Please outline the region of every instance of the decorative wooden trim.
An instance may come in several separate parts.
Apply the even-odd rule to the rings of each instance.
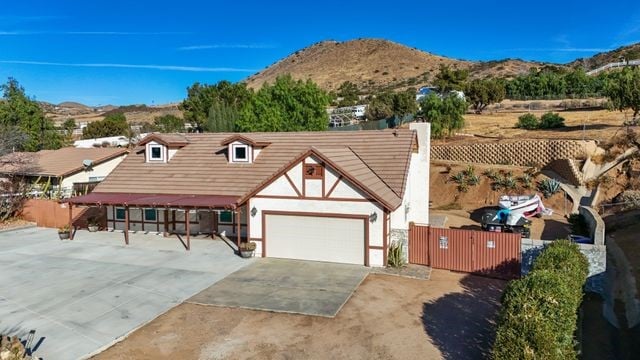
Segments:
[[[298,189],[292,180],[288,175],[288,173],[284,173],[284,177],[287,179],[289,183],[292,187],[298,196],[298,197],[302,197],[302,194]],[[304,178],[303,181],[304,183]]]
[[[339,198],[305,197],[300,198],[293,196],[268,195],[256,195],[252,197],[254,198],[277,199],[300,200],[336,201],[341,202],[339,201],[346,202],[370,202],[376,204],[380,204],[374,199],[368,198],[364,199],[346,198]]]
[[[379,246],[371,245],[370,244],[369,249],[376,250],[384,250],[384,247],[383,246]]]
[[[304,164],[304,159],[312,155],[323,161],[336,172],[342,175],[352,183],[355,187],[360,189],[363,193],[367,194],[372,198],[376,199],[376,202],[389,209],[394,210],[392,206],[385,202],[383,198],[378,198],[374,192],[369,190],[352,176],[338,166],[325,156],[313,149],[310,149],[296,158],[271,177],[263,182],[251,191],[242,196],[238,201],[238,203],[242,203],[254,196],[280,176],[290,170],[301,162]],[[303,192],[302,190],[303,198],[306,194],[305,189],[305,181],[303,181]],[[302,171],[304,171],[304,166],[302,166]],[[304,179],[304,172],[303,174],[302,173]]]
[[[251,237],[247,239],[250,241],[263,242],[263,239],[261,238],[251,238]]]
[[[353,219],[361,219],[364,224],[364,238],[365,243],[364,250],[364,256],[365,266],[370,266],[369,261],[369,251],[370,247],[369,242],[369,215],[358,215],[334,213],[303,212],[279,211],[262,211],[262,233],[263,241],[262,257],[266,257],[267,255],[266,217],[269,215],[300,216],[315,217],[340,218]]]
[[[343,177],[340,173],[336,181],[329,190],[328,193],[326,193],[325,197],[327,198],[331,197],[330,196],[338,185],[342,181]]]

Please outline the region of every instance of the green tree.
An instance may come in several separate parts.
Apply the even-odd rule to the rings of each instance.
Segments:
[[[18,127],[26,137],[17,150],[32,151],[30,152],[46,149],[57,149],[63,146],[63,141],[62,137],[55,129],[53,122],[45,117],[44,112],[36,101],[27,97],[24,90],[15,79],[9,78],[7,83],[0,86],[3,92],[3,101],[0,101],[0,125],[10,127]]]
[[[184,131],[184,120],[174,115],[170,114],[159,116],[155,118],[153,123],[154,127],[157,131],[165,133],[182,132]]]
[[[387,91],[378,94],[370,100],[365,113],[365,117],[370,120],[378,120],[391,118],[394,114],[394,95],[391,91]]]
[[[501,102],[505,98],[506,94],[505,86],[504,82],[498,79],[475,79],[468,83],[465,89],[465,95],[475,110],[477,114],[481,114],[482,112],[488,105]]]
[[[265,84],[243,107],[235,124],[238,131],[303,131],[326,130],[328,126],[328,116],[326,109],[329,103],[329,95],[310,80],[305,81],[299,80],[295,81],[290,75],[278,76],[273,85]]]
[[[441,64],[439,70],[439,72],[436,76],[433,82],[434,84],[442,94],[448,94],[450,91],[455,90],[460,91],[464,90],[465,84],[469,74],[468,70],[464,69],[451,68],[450,66]]]
[[[86,139],[116,136],[129,136],[131,132],[125,116],[122,112],[116,112],[107,115],[103,120],[89,123],[83,130],[83,138]]]
[[[465,126],[464,117],[467,107],[466,101],[456,96],[446,96],[442,98],[434,94],[430,94],[421,100],[421,114],[427,121],[431,123],[431,133],[433,138],[440,138],[451,135],[456,130],[461,129]]]
[[[388,119],[395,116],[401,118],[410,114],[415,114],[418,110],[418,105],[415,100],[415,90],[408,90],[401,92],[395,93],[387,91],[378,94],[369,102],[365,116],[367,119],[374,120]]]
[[[68,135],[71,135],[76,128],[77,126],[75,121],[73,118],[69,118],[63,122],[62,127]]]
[[[357,104],[359,99],[358,93],[359,93],[357,86],[349,81],[344,81],[340,86],[337,93],[337,97],[342,99],[338,103],[338,107],[352,106]]]
[[[232,105],[230,105],[223,101],[219,100],[213,102],[209,111],[207,120],[203,125],[203,130],[207,132],[232,132],[236,131],[236,123],[240,116],[239,109]]]
[[[619,71],[610,74],[605,88],[605,93],[615,110],[623,111],[630,108],[633,112],[633,118],[635,119],[640,112],[640,67],[627,67]]]
[[[239,111],[253,96],[253,91],[247,88],[245,83],[232,83],[228,81],[221,81],[214,85],[203,85],[199,83],[195,83],[187,89],[187,97],[180,106],[184,113],[184,117],[185,121],[190,123],[197,128],[203,128],[209,117],[210,110],[215,102],[223,102]]]

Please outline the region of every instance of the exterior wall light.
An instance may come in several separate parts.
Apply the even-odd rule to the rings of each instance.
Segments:
[[[251,216],[254,217],[255,217],[258,211],[255,206],[253,206],[250,212]]]
[[[374,212],[372,213],[371,213],[369,217],[369,221],[372,223],[376,221],[377,219],[377,214],[378,213]]]

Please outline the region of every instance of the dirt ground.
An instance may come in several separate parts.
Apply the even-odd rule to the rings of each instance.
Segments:
[[[113,347],[98,355],[94,359],[374,359],[476,359],[485,358],[493,340],[495,319],[499,306],[499,299],[506,283],[498,280],[434,269],[431,280],[418,280],[386,275],[369,275],[335,318],[328,318],[188,304],[182,304],[156,319]]]
[[[447,215],[447,221],[445,225],[449,228],[456,228],[474,230],[480,230],[480,219],[485,210],[489,208],[495,208],[499,197],[504,194],[504,191],[494,191],[491,187],[491,180],[481,173],[489,169],[496,171],[511,171],[514,177],[522,176],[526,168],[511,166],[492,166],[474,165],[475,173],[480,176],[480,182],[475,186],[470,186],[466,193],[458,191],[456,183],[450,180],[451,176],[466,169],[466,166],[434,162],[431,167],[430,174],[430,185],[431,215]],[[532,218],[531,237],[537,239],[553,239],[564,238],[570,234],[570,227],[565,216],[572,211],[572,203],[569,197],[565,198],[564,192],[560,191],[547,199],[543,198],[544,205],[553,210],[553,215],[540,218]],[[536,192],[535,188],[525,189],[520,186],[514,190],[509,195],[528,195]],[[537,181],[544,179],[541,175],[536,177]]]
[[[563,110],[555,106],[544,106],[545,110],[528,110],[528,108],[516,109],[510,108],[504,111],[504,107],[512,106],[509,101],[503,101],[503,109],[488,110],[479,115],[468,113],[465,117],[466,127],[457,133],[484,136],[514,138],[527,138],[532,139],[541,138],[574,139],[593,139],[603,141],[607,141],[618,132],[623,130],[623,122],[631,118],[631,114],[605,110]],[[518,117],[528,112],[534,113],[538,117],[549,111],[558,112],[565,120],[565,128],[549,130],[523,130],[515,127]],[[458,137],[447,140],[434,141],[433,144],[459,142],[482,141],[481,138]]]

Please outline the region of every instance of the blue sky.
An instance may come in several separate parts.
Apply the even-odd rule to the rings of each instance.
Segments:
[[[223,79],[238,81],[303,47],[327,39],[342,41],[358,38],[383,38],[445,56],[474,60],[489,60],[510,57],[562,63],[640,41],[640,1],[614,1],[605,3],[592,1],[404,1],[328,1],[308,2],[246,1],[127,1],[23,0],[4,2],[0,7],[0,82],[14,76],[26,89],[29,95],[49,102],[76,101],[91,105],[144,103],[157,104],[179,101],[185,97],[185,88],[195,82],[214,83]]]

